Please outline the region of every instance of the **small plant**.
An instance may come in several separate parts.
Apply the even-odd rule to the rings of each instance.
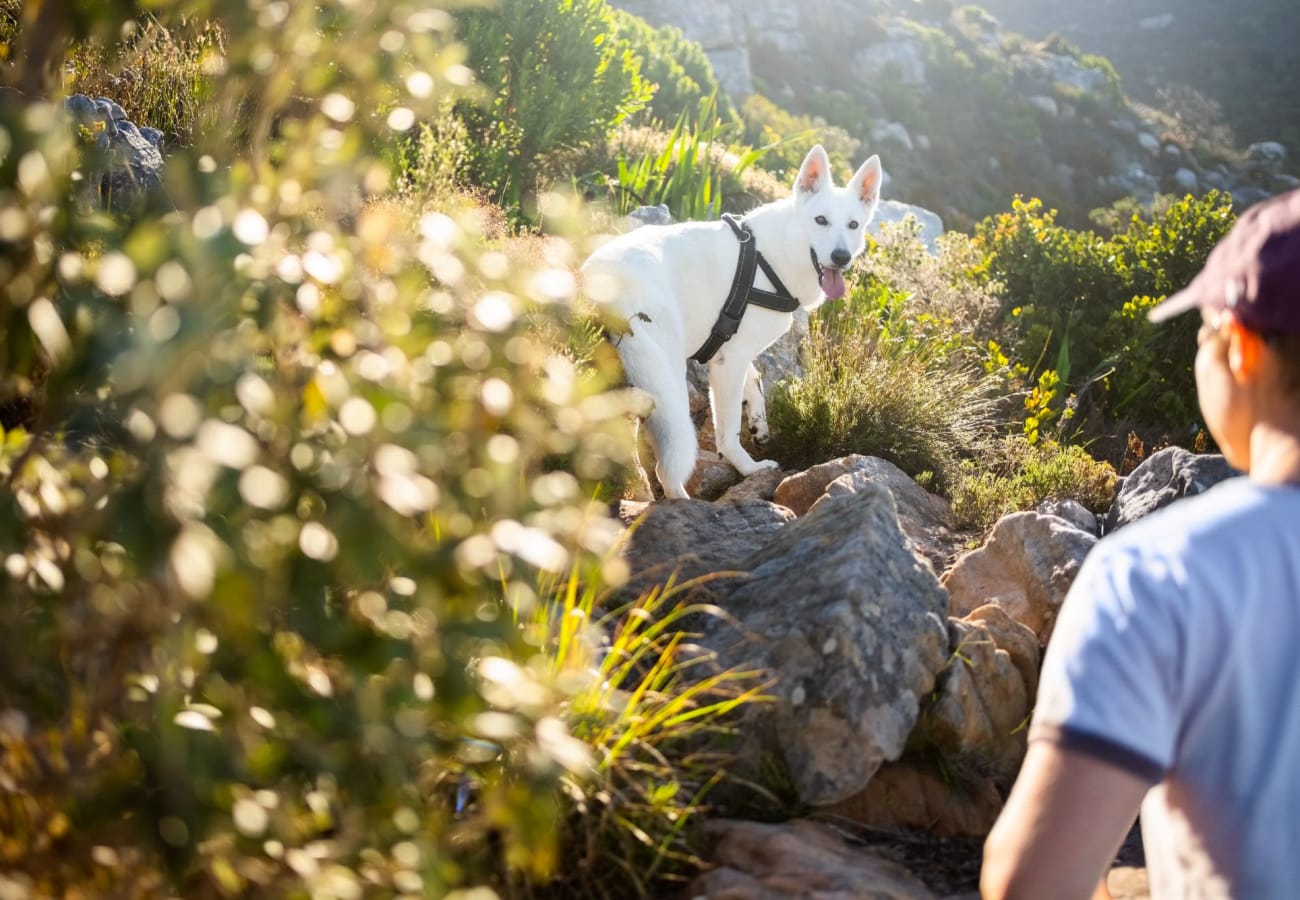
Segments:
[[[1032,442],[1024,434],[1007,437],[977,462],[965,461],[952,491],[953,512],[959,527],[986,530],[1006,514],[1031,509],[1048,499],[1075,499],[1093,512],[1101,512],[1110,505],[1117,474],[1109,464],[1095,460],[1084,448],[1047,439]]]
[[[626,605],[601,613],[596,592],[582,586],[576,573],[548,591],[555,599],[540,610],[533,627],[547,635],[548,663],[555,681],[580,684],[565,706],[564,717],[579,752],[591,753],[589,776],[565,779],[564,803],[570,808],[570,826],[561,850],[564,860],[553,883],[534,885],[533,896],[588,897],[651,897],[698,871],[702,863],[692,842],[692,827],[713,788],[728,780],[737,738],[732,729],[733,714],[743,705],[763,699],[762,672],[719,669],[715,655],[694,645],[686,627],[692,618],[715,614],[711,607],[681,602],[695,582],[654,587]]]
[[[693,118],[688,110],[684,110],[669,135],[665,147],[656,154],[646,154],[635,160],[619,157],[615,205],[624,213],[639,205],[666,204],[676,220],[707,220],[716,218],[722,212],[724,188],[728,182],[737,182],[743,173],[762,158],[765,149],[749,150],[728,159],[717,150],[726,146],[725,136],[729,129],[718,116],[716,95],[701,100],[697,114]]]

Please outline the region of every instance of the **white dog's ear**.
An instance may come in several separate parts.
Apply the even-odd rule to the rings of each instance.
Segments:
[[[796,195],[805,194],[813,194],[832,185],[829,159],[825,150],[819,143],[811,148],[802,164],[794,183],[794,190]]]
[[[848,185],[848,189],[866,205],[873,205],[878,201],[883,179],[882,167],[878,156],[873,155],[859,168]]]

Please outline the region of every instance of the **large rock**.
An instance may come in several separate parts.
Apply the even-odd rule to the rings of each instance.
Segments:
[[[883,459],[855,454],[815,466],[785,479],[777,487],[772,500],[800,514],[810,510],[824,499],[857,492],[872,484],[882,485],[891,493],[898,510],[899,521],[912,549],[930,562],[936,572],[942,572],[952,560],[964,539],[954,531],[951,508],[947,501],[922,489],[897,466]]]
[[[702,834],[711,845],[708,854],[713,867],[692,883],[684,896],[714,900],[882,900],[928,900],[934,896],[924,884],[900,865],[860,846],[851,846],[829,826],[806,819],[773,824],[734,820],[716,820],[705,823]]]
[[[784,524],[795,517],[789,510],[763,501],[737,502],[724,505],[697,499],[686,499],[647,503],[624,502],[620,508],[620,518],[633,525],[622,552],[631,572],[631,579],[621,592],[634,595],[674,578],[676,583],[706,575],[739,570],[746,558],[770,542]]]
[[[78,200],[82,208],[102,208],[119,211],[139,209],[161,193],[164,163],[161,151],[162,132],[151,128],[141,129],[131,122],[121,106],[108,98],[93,98],[74,93],[64,101],[64,107],[81,141],[92,147]]]
[[[920,712],[920,702],[933,688],[935,676],[947,662],[947,599],[929,566],[912,555],[901,532],[892,496],[884,486],[870,485],[860,492],[827,499],[803,517],[780,528],[767,545],[742,561],[739,567],[747,572],[719,602],[738,623],[744,638],[718,630],[706,639],[724,666],[758,666],[773,673],[772,703],[751,706],[743,731],[759,738],[745,749],[754,765],[772,757],[783,761],[800,800],[811,805],[833,803],[860,791],[884,761],[899,758]]]
[[[953,783],[952,774],[939,771],[932,765],[905,760],[886,764],[860,793],[825,811],[868,827],[889,830],[923,830],[939,836],[983,836],[989,832],[1003,805],[1002,795],[990,780],[982,779],[959,785]]]
[[[1009,790],[1025,753],[1025,724],[1033,705],[1029,684],[1009,651],[999,646],[993,630],[1001,623],[975,619],[950,619],[950,661],[937,680],[933,699],[925,709],[912,741],[939,752],[947,761],[960,761],[994,782],[997,787]],[[1033,641],[1033,634],[1026,627],[1023,632]]]
[[[1214,454],[1195,454],[1178,447],[1167,447],[1151,455],[1123,480],[1104,522],[1103,533],[1110,533],[1133,521],[1172,503],[1181,497],[1199,494],[1221,481],[1240,473],[1230,467],[1222,455]]]
[[[925,208],[892,200],[880,200],[876,212],[868,226],[868,233],[879,239],[883,227],[889,225],[899,225],[909,218],[913,220],[916,236],[932,254],[937,253],[937,240],[944,232],[944,225],[939,215]]]
[[[1047,644],[1061,604],[1084,558],[1098,540],[1095,536],[1079,529],[1064,519],[1032,512],[1020,512],[1003,517],[995,526],[983,547],[964,555],[944,577],[943,583],[950,595],[953,615],[963,616],[990,602],[999,605],[1014,619],[1034,631],[1041,643]]]

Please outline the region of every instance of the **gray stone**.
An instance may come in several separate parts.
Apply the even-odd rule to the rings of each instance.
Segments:
[[[933,254],[937,253],[937,240],[944,232],[943,220],[935,213],[922,207],[891,200],[880,200],[876,213],[868,225],[868,233],[877,238],[881,236],[883,227],[901,225],[909,220],[914,224],[917,238],[924,244],[929,252]]]
[[[1171,446],[1152,454],[1123,480],[1104,522],[1103,533],[1108,534],[1183,497],[1201,493],[1224,479],[1240,474],[1229,466],[1223,456],[1216,454],[1195,454],[1182,448]]]
[[[1059,114],[1059,107],[1057,101],[1052,97],[1046,95],[1038,94],[1029,97],[1029,103],[1041,111],[1052,117],[1057,117]]]
[[[78,137],[94,148],[88,155],[77,199],[82,209],[103,208],[118,211],[139,209],[153,197],[161,194],[164,161],[159,149],[160,141],[152,141],[129,119],[120,105],[106,98],[93,99],[74,93],[64,100],[64,110],[78,130]]]
[[[1066,520],[1079,529],[1096,536],[1100,531],[1097,516],[1075,499],[1047,499],[1037,505],[1036,511],[1045,515],[1052,515]]]
[[[1286,159],[1286,147],[1277,141],[1266,141],[1252,144],[1247,148],[1247,163],[1248,169],[1267,175],[1275,175],[1279,173]]]
[[[623,555],[632,577],[621,593],[634,595],[673,578],[678,583],[705,575],[739,571],[744,559],[773,539],[781,526],[795,517],[790,511],[774,504],[760,501],[742,502],[721,505],[699,499],[687,499],[642,503],[624,502],[619,513],[624,522],[634,524],[623,549]]]
[[[669,225],[674,221],[667,204],[660,204],[656,206],[640,206],[627,214],[629,230],[645,225]]]
[[[1196,172],[1189,168],[1184,166],[1177,169],[1173,177],[1174,184],[1178,192],[1185,194],[1199,194],[1200,190],[1200,183]]]
[[[909,133],[903,124],[895,121],[882,121],[871,124],[871,136],[874,143],[892,143],[909,151],[914,149],[914,144]]]
[[[883,762],[900,757],[936,675],[947,662],[947,599],[929,566],[915,558],[906,545],[891,495],[883,486],[873,485],[859,493],[833,498],[786,526],[764,547],[740,563],[747,573],[719,603],[736,619],[744,637],[737,641],[730,632],[716,631],[706,640],[718,652],[722,666],[757,666],[772,673],[776,683],[768,690],[774,702],[751,706],[742,730],[758,738],[746,745],[750,765],[760,770],[764,759],[781,759],[800,800],[814,805],[838,802],[862,790]]]

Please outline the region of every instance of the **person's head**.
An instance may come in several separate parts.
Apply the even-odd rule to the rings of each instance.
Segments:
[[[1258,203],[1244,213],[1213,251],[1191,284],[1153,308],[1148,316],[1155,323],[1193,309],[1199,309],[1203,319],[1195,368],[1199,402],[1209,430],[1232,465],[1248,469],[1251,430],[1263,417],[1280,415],[1289,421],[1300,422],[1300,189]]]

